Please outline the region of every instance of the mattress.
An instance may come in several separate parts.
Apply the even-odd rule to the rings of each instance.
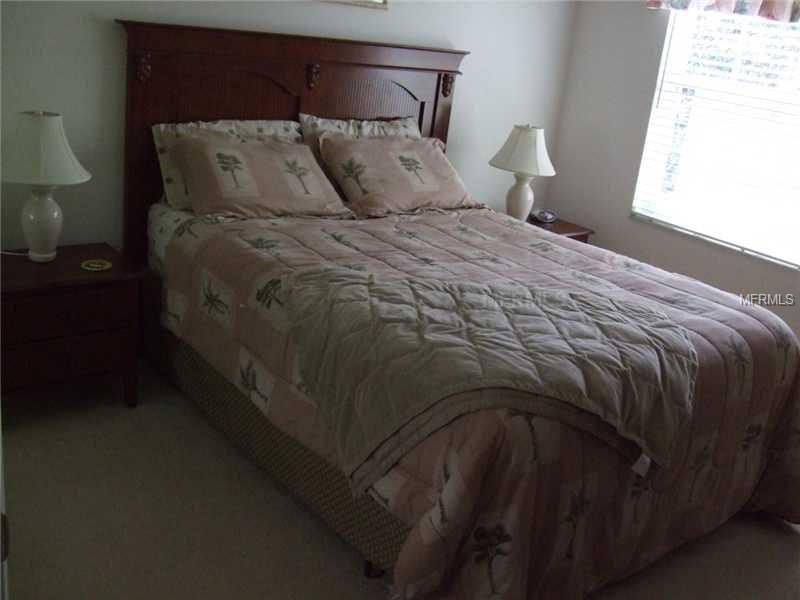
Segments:
[[[640,478],[612,445],[556,419],[517,409],[480,410],[462,417],[436,431],[406,455],[367,491],[411,530],[394,567],[395,584],[407,598],[434,591],[447,598],[476,598],[491,594],[501,598],[578,597],[638,569],[686,541],[715,528],[744,507],[767,510],[785,518],[800,520],[800,455],[791,429],[800,427],[797,391],[798,351],[796,339],[780,320],[758,307],[742,307],[736,297],[690,279],[536,229],[488,210],[455,211],[361,221],[310,219],[238,219],[181,215],[159,206],[151,211],[150,232],[164,236],[160,242],[151,239],[151,259],[165,279],[164,325],[242,392],[268,421],[336,468],[339,460],[330,430],[304,389],[294,345],[272,283],[283,273],[325,263],[387,277],[524,281],[555,291],[580,289],[600,294],[608,287],[654,305],[688,330],[700,360],[691,426],[681,444],[681,459],[670,469],[655,469]]]

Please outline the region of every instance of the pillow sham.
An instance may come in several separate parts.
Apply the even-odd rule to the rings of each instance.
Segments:
[[[181,172],[195,213],[201,215],[217,213],[249,217],[270,217],[288,215],[345,216],[350,214],[317,163],[310,149],[305,144],[293,144],[271,139],[255,143],[241,143],[229,135],[211,131],[200,131],[191,136],[180,139],[173,143],[170,150],[177,169]]]
[[[192,122],[169,124],[156,124],[151,128],[160,166],[164,191],[169,205],[178,209],[191,209],[191,200],[181,174],[175,166],[170,150],[171,146],[176,140],[194,135],[200,131],[213,131],[226,134],[243,143],[253,140],[269,138],[294,143],[302,143],[302,134],[299,122],[275,120],[221,120],[210,122]]]
[[[299,116],[304,142],[310,146],[317,156],[319,156],[319,138],[326,132],[332,132],[358,139],[376,137],[397,136],[418,139],[422,137],[417,121],[414,117],[408,117],[385,120],[360,120],[354,119],[346,120],[323,118],[311,115],[300,113]]]
[[[360,217],[378,217],[393,213],[406,213],[428,208],[452,209],[483,206],[471,198],[458,174],[442,151],[428,140],[418,140],[396,137],[354,139],[335,134],[324,133],[320,141],[323,160],[350,202],[348,206]]]

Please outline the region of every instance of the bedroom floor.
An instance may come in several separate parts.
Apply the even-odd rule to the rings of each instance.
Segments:
[[[4,412],[5,477],[11,536],[9,571],[11,599],[174,599],[271,598],[306,600],[344,598],[351,600],[386,598],[385,584],[361,576],[362,561],[340,540],[237,451],[182,394],[146,367],[142,373],[140,407],[128,411],[107,386],[69,391],[69,398],[56,401],[42,396],[14,397]],[[682,548],[648,570],[596,595],[594,600],[753,599],[796,600],[800,595],[800,529],[772,519],[740,517],[706,538]]]

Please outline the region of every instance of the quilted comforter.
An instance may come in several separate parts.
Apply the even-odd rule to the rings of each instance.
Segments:
[[[244,391],[271,421],[343,469],[330,422],[322,417],[300,374],[297,340],[291,335],[289,311],[280,287],[288,274],[325,265],[389,279],[524,286],[548,293],[593,296],[657,312],[686,332],[698,362],[687,424],[677,428],[668,463],[654,466],[643,478],[631,469],[631,450],[605,421],[574,407],[568,420],[565,410],[525,391],[505,389],[506,402],[466,413],[426,436],[369,487],[368,493],[412,528],[394,570],[394,583],[401,597],[486,598],[577,598],[639,569],[688,540],[710,531],[741,510],[765,511],[795,522],[800,521],[800,351],[796,337],[779,318],[759,307],[741,305],[740,298],[678,275],[537,229],[489,210],[478,209],[357,221],[308,219],[240,220],[212,217],[185,219],[168,242],[163,268],[166,291],[163,323]],[[466,402],[487,392],[479,389],[464,392]]]
[[[686,331],[652,306],[603,294],[576,292],[543,293],[521,284],[484,284],[381,277],[344,268],[318,267],[295,272],[281,281],[281,296],[292,321],[291,335],[298,345],[300,374],[334,435],[340,463],[358,493],[363,492],[428,435],[458,417],[480,409],[511,408],[539,415],[538,408],[559,409],[563,404],[592,414],[642,449],[646,461],[668,467],[681,430],[690,419],[697,360]],[[579,427],[565,406],[558,421]],[[529,392],[510,397],[507,390]]]

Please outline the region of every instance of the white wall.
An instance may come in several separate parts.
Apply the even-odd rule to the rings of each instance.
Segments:
[[[63,243],[107,241],[118,247],[121,241],[125,80],[125,36],[122,27],[113,22],[116,18],[460,48],[473,52],[461,63],[464,74],[457,82],[448,153],[476,198],[500,208],[513,176],[488,167],[487,161],[500,146],[514,123],[530,122],[545,125],[554,141],[568,57],[574,5],[566,3],[413,3],[391,0],[388,11],[314,2],[297,3],[171,2],[24,3],[2,2],[2,122],[4,132],[15,113],[32,108],[63,112],[68,137],[75,153],[94,178],[87,184],[59,189],[57,195],[65,217]],[[18,213],[28,191],[25,186],[2,184],[2,247],[24,247]],[[548,180],[537,183],[537,194],[546,198]],[[12,151],[4,139],[3,151]]]
[[[629,217],[668,19],[668,12],[647,10],[642,2],[593,2],[579,4],[573,28],[573,43],[556,149],[553,158],[558,173],[550,185],[548,203],[565,217],[596,229],[594,243],[674,272],[680,272],[735,293],[759,292],[792,293],[800,300],[800,273],[790,269],[660,227],[635,220]],[[775,310],[800,335],[800,305]]]

